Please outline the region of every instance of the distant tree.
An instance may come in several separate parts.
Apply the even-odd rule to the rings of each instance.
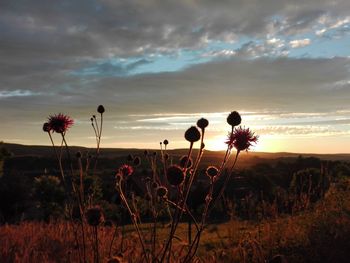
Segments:
[[[49,220],[50,216],[55,216],[59,215],[63,208],[65,197],[65,193],[59,179],[56,176],[44,175],[34,179],[34,183],[33,187],[34,197],[39,201],[39,205],[43,212],[44,220]]]

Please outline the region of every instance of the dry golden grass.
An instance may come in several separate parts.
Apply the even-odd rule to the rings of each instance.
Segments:
[[[278,254],[283,254],[287,262],[348,262],[350,247],[350,181],[343,181],[342,183],[332,187],[328,193],[325,199],[316,204],[313,209],[293,216],[280,216],[272,220],[264,220],[259,223],[235,220],[220,225],[209,225],[203,233],[196,262],[265,262]],[[36,222],[23,222],[18,225],[5,225],[0,227],[0,262],[4,263],[11,262],[79,262],[80,256],[75,244],[72,226],[69,222],[60,222],[47,224]],[[121,228],[118,228],[111,255],[109,255],[110,244],[114,233],[114,227],[99,227],[99,241],[100,257],[102,262],[107,262],[110,256],[116,256],[121,253],[125,262],[138,262],[142,252],[136,235],[131,226],[126,226],[124,230],[124,237],[122,242]],[[172,255],[172,262],[178,261],[187,249],[187,224],[180,224],[174,243],[174,249]],[[160,225],[157,229],[159,235],[158,240],[163,241],[167,236],[169,227]],[[93,258],[92,242],[89,240],[87,249],[89,259]],[[142,224],[142,231],[147,234],[150,225]],[[121,251],[121,242],[124,246]]]

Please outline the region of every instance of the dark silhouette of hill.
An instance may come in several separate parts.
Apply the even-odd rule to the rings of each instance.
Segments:
[[[293,160],[299,156],[308,157],[314,157],[323,160],[329,160],[333,161],[337,160],[342,161],[350,161],[350,154],[318,154],[308,153],[306,154],[282,152],[271,153],[265,152],[252,152],[242,152],[239,159],[238,168],[248,167],[263,162],[272,164],[282,160],[284,161]],[[26,156],[49,157],[53,157],[54,153],[51,146],[26,145],[16,144],[4,143],[1,145],[15,156]],[[145,149],[134,149],[116,148],[102,148],[100,152],[100,159],[116,159],[123,158],[130,154],[143,156]],[[202,165],[207,165],[219,164],[223,157],[224,153],[223,151],[212,151],[206,150],[202,160]],[[176,149],[172,150],[166,150],[173,159],[175,163],[182,155],[187,154],[188,149]],[[70,151],[73,153],[79,151],[86,154],[94,154],[96,148],[89,148],[77,146],[70,146]],[[155,152],[160,153],[160,149],[147,149],[150,153]],[[197,152],[196,148],[194,151],[194,157]]]

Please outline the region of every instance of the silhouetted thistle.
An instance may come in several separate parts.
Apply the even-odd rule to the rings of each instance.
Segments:
[[[181,167],[177,165],[173,165],[169,167],[168,167],[166,175],[167,175],[167,179],[170,184],[174,186],[179,186],[184,180],[184,176],[185,178],[183,171]]]
[[[73,125],[74,121],[67,115],[65,115],[61,113],[54,115],[50,115],[48,119],[48,126],[50,129],[51,130],[57,133],[62,133],[66,132],[68,128],[69,128]]]
[[[168,145],[169,143],[169,142],[166,138],[163,142],[164,145]]]
[[[168,191],[166,187],[162,186],[161,186],[157,188],[156,191],[157,196],[161,197],[162,198],[166,197],[168,193]]]
[[[96,207],[92,207],[88,209],[87,209],[86,213],[85,213],[88,224],[92,226],[97,226],[101,223],[102,223],[104,219],[103,216],[101,208],[98,206],[94,206]]]
[[[105,109],[103,105],[99,105],[97,109],[97,112],[101,114],[103,114],[105,111]]]
[[[236,148],[237,151],[249,150],[249,147],[252,146],[252,143],[256,143],[258,139],[258,136],[255,136],[253,132],[251,132],[249,128],[244,128],[240,127],[234,129],[233,133],[229,134],[228,139],[226,142],[230,148]]]
[[[137,156],[136,156],[133,161],[134,166],[137,167],[141,165],[141,158]]]
[[[128,162],[132,162],[134,159],[134,157],[130,154],[129,154],[126,159]]]
[[[206,174],[209,178],[213,179],[214,177],[218,175],[219,169],[214,166],[209,166],[206,170]]]
[[[187,159],[189,158],[185,155],[180,158],[180,162],[179,163],[182,168],[185,168],[187,162],[187,168],[191,168],[193,163],[192,158]]]
[[[184,135],[185,139],[190,142],[193,143],[199,140],[201,135],[200,134],[200,133],[197,127],[193,126],[192,126],[187,130],[186,131]]]
[[[159,184],[157,182],[153,182],[152,184],[152,188],[156,189],[157,187],[158,189]]]
[[[204,118],[200,118],[197,122],[197,126],[201,129],[203,130],[209,125],[209,121],[208,120]]]
[[[130,176],[133,172],[134,171],[132,166],[125,164],[121,166],[118,171],[119,173],[124,179]]]
[[[232,111],[228,116],[227,119],[227,123],[232,126],[236,126],[240,124],[241,122],[241,118],[240,114],[236,111]]]
[[[51,131],[49,123],[48,124],[47,122],[43,124],[43,131],[46,132],[50,132]]]

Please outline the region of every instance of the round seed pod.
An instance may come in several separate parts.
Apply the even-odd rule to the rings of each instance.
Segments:
[[[232,126],[236,126],[240,124],[241,122],[241,118],[240,114],[236,111],[232,111],[228,116],[227,119],[227,123]]]
[[[187,130],[186,131],[184,135],[185,139],[190,142],[193,143],[199,140],[201,135],[200,134],[200,133],[197,127],[193,126],[192,126]]]
[[[218,169],[214,166],[209,166],[206,170],[206,175],[210,178],[212,179],[213,178],[218,175]]]
[[[141,165],[141,158],[137,156],[136,156],[133,161],[134,166],[137,167],[137,166]]]
[[[186,163],[187,163],[187,167],[188,169],[191,168],[193,163],[192,158],[189,158],[189,161],[188,158],[185,154],[184,157],[183,155],[180,159],[180,162],[179,163],[182,168],[185,168]],[[188,162],[186,161],[188,160]]]
[[[166,138],[163,142],[164,145],[168,145],[169,143],[169,142]]]
[[[181,167],[177,165],[171,165],[173,166],[169,166],[167,170],[167,178],[169,183],[174,186],[178,186],[183,183],[185,176],[183,172]]]
[[[162,186],[161,186],[157,188],[156,191],[157,196],[161,197],[162,198],[166,197],[168,193],[168,191],[166,187]]]
[[[134,159],[134,157],[130,154],[128,154],[127,158],[126,158],[128,162],[132,162]]]
[[[103,216],[101,208],[99,206],[95,206],[90,208],[85,213],[88,224],[92,226],[97,226],[104,221]]]
[[[197,126],[201,129],[203,130],[204,129],[209,125],[209,121],[207,119],[203,118],[199,119],[197,122]]]
[[[99,105],[97,109],[97,112],[101,114],[103,114],[105,111],[105,109],[103,105]]]
[[[43,124],[43,131],[46,132],[50,132],[51,129],[49,123],[48,124],[47,122]]]

